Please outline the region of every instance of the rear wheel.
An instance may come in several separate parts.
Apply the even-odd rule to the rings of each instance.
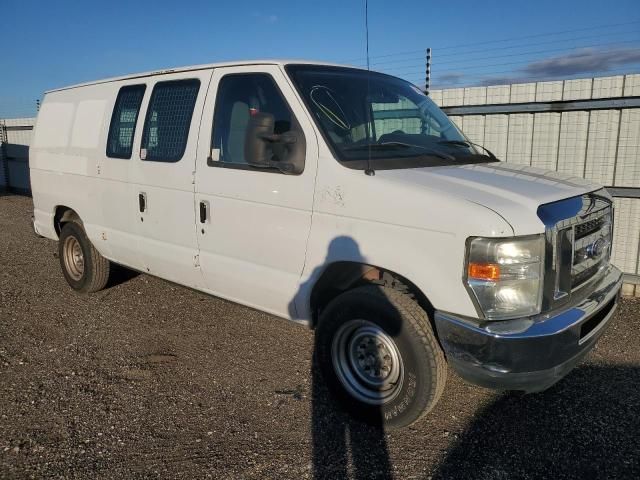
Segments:
[[[431,328],[426,312],[407,294],[385,287],[372,285],[361,287],[345,292],[333,300],[322,313],[316,334],[316,360],[330,389],[350,413],[370,423],[382,425],[388,428],[397,428],[409,425],[431,410],[443,392],[446,379],[446,365],[444,357]]]
[[[109,261],[101,256],[89,240],[80,224],[73,222],[63,224],[59,239],[59,258],[63,273],[70,286],[75,290],[89,293],[98,291],[104,288],[108,282],[111,265]]]

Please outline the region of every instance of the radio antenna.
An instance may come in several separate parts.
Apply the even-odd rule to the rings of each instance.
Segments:
[[[367,68],[368,72],[370,70],[370,66],[369,45],[369,41],[368,20],[368,0],[365,0],[365,23],[366,45]]]
[[[365,106],[367,113],[368,120],[367,131],[368,136],[367,163],[367,167],[365,170],[365,174],[369,176],[375,175],[375,171],[371,167],[371,152],[372,130],[372,122],[371,107],[369,103],[370,93],[370,67],[369,44],[368,14],[368,0],[365,0],[365,24],[366,46],[367,70],[367,86],[365,102]]]

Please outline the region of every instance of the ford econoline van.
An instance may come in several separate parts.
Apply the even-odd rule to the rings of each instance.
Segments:
[[[115,263],[316,328],[315,358],[330,389],[348,410],[364,419],[381,418],[386,427],[403,427],[415,421],[434,407],[444,389],[447,365],[466,380],[485,387],[530,392],[544,390],[568,373],[596,343],[616,308],[622,273],[610,264],[613,221],[613,202],[606,190],[585,180],[499,161],[491,152],[470,142],[436,105],[414,85],[392,76],[349,67],[305,62],[256,61],[196,66],[114,78],[47,92],[38,115],[30,161],[35,232],[58,242],[62,272],[72,289],[90,293],[104,288]]]

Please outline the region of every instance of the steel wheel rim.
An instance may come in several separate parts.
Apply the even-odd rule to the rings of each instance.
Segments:
[[[81,246],[77,239],[73,236],[70,236],[65,239],[63,247],[63,258],[66,270],[69,275],[73,280],[77,281],[81,279],[84,273],[84,257]]]
[[[400,391],[404,378],[404,368],[403,361],[397,346],[391,337],[385,333],[381,327],[369,321],[359,319],[346,322],[337,330],[332,340],[331,353],[333,367],[340,381],[349,394],[362,402],[373,405],[382,405],[394,399]]]

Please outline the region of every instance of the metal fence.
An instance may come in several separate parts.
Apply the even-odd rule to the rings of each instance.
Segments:
[[[615,197],[615,220],[616,226],[612,261],[624,271],[627,283],[640,284],[640,74],[583,79],[436,90],[431,92],[431,96],[456,123],[472,141],[490,149],[503,161],[534,166],[588,179],[606,186]]]
[[[6,134],[6,129],[4,124],[4,120],[0,120],[0,190],[7,187],[8,183],[7,173],[7,166],[6,164],[7,160],[4,152],[7,141]]]
[[[35,118],[18,118],[14,119],[0,119],[0,189],[4,189],[22,193],[29,193],[30,189],[29,180],[29,175],[28,152],[31,141],[32,133],[35,122]]]

